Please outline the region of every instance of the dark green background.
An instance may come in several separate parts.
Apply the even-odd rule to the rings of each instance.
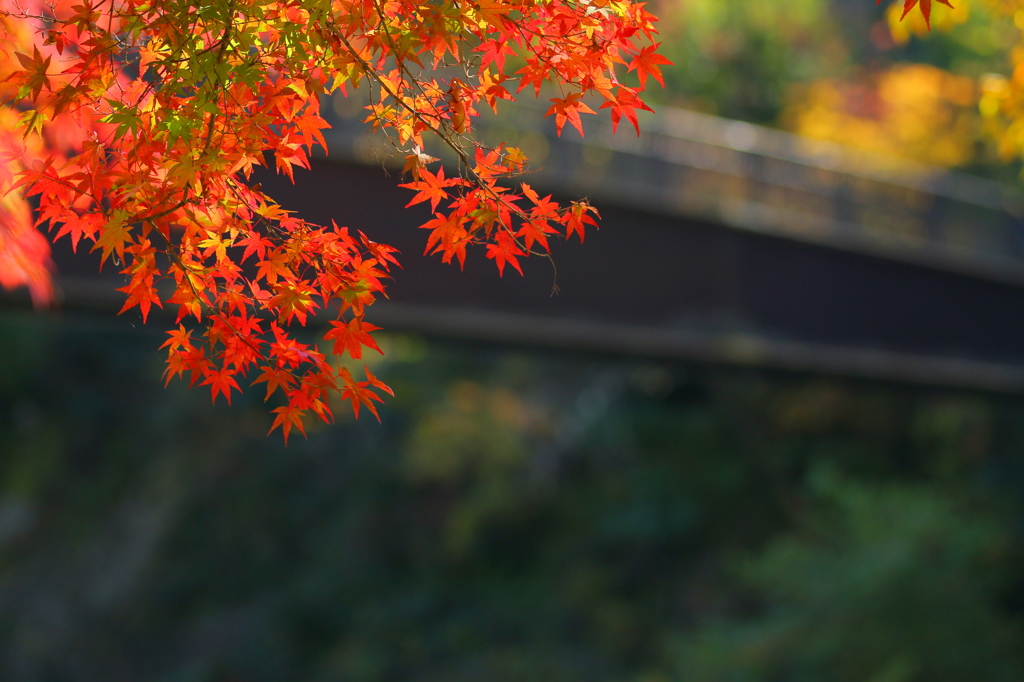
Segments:
[[[62,317],[4,312],[0,321],[0,678],[11,681],[518,680],[942,682],[1024,679],[1021,493],[1024,486],[1024,404],[1019,399],[700,366],[439,342],[404,336],[383,337],[387,358],[373,367],[399,394],[381,411],[382,423],[345,417],[283,447],[258,392],[210,407],[208,388],[162,387],[161,334],[124,318]]]

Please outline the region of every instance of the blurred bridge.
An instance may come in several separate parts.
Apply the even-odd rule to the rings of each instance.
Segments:
[[[1021,393],[1024,389],[1024,198],[1003,186],[971,176],[864,153],[743,123],[675,109],[644,120],[639,139],[625,123],[614,136],[605,116],[588,122],[586,138],[567,127],[560,139],[540,107],[517,104],[508,115],[474,124],[482,138],[520,146],[539,170],[527,179],[534,187],[568,199],[586,196],[601,210],[600,230],[589,232],[585,246],[558,244],[554,249],[559,294],[551,295],[554,274],[550,263],[536,258],[524,262],[525,276],[498,277],[493,264],[481,257],[467,259],[465,272],[421,255],[426,234],[411,228],[430,217],[424,207],[402,208],[412,194],[396,187],[399,168],[377,157],[389,147],[365,132],[358,98],[333,100],[330,157],[315,159],[312,175],[297,172],[297,185],[264,173],[259,179],[270,194],[311,221],[343,223],[402,250],[402,267],[388,288],[390,299],[374,305],[368,318],[383,327],[435,335],[774,368]],[[68,305],[84,304],[96,286],[84,286],[82,266],[60,258]]]

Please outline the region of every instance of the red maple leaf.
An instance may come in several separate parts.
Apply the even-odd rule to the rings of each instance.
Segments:
[[[560,135],[567,120],[583,136],[583,128],[579,113],[596,113],[590,107],[580,100],[582,93],[573,93],[564,98],[551,98],[553,103],[545,115],[545,117],[555,114],[557,135]]]
[[[267,435],[272,432],[277,428],[281,427],[284,440],[286,446],[292,428],[295,427],[306,437],[306,433],[303,424],[303,418],[305,410],[295,408],[291,404],[270,410],[277,415]]]
[[[380,328],[363,321],[359,316],[349,321],[341,320],[331,321],[332,328],[323,336],[327,340],[333,340],[334,344],[332,352],[336,355],[341,355],[347,351],[353,359],[362,359],[362,350],[364,346],[383,354],[376,342],[368,333],[380,329]]]
[[[523,272],[518,262],[517,257],[526,255],[518,246],[512,236],[505,231],[500,231],[497,236],[497,243],[491,243],[487,245],[487,258],[494,259],[499,271],[499,275],[503,277],[503,271],[506,263],[511,264],[522,276]]]
[[[661,43],[656,43],[641,49],[640,53],[636,55],[630,63],[628,70],[630,72],[636,69],[641,88],[645,87],[648,76],[652,77],[664,87],[664,81],[658,64],[671,65],[671,61],[662,55],[656,52]],[[928,2],[931,0],[922,0],[922,2]]]
[[[206,378],[200,385],[211,385],[212,400],[215,402],[218,393],[222,393],[230,406],[231,400],[230,389],[241,390],[237,382],[234,378],[235,371],[226,367],[216,370],[209,370],[206,374]]]
[[[424,168],[419,171],[420,181],[398,185],[401,187],[418,190],[418,194],[405,206],[408,207],[429,200],[431,204],[431,212],[435,211],[440,200],[449,198],[449,194],[444,188],[464,184],[463,178],[445,178],[443,167],[434,175]]]
[[[901,20],[906,17],[909,12],[916,6],[919,6],[922,15],[929,30],[930,30],[930,24],[931,4],[932,0],[905,0],[903,11],[901,15]],[[953,7],[948,0],[935,0],[935,1],[952,9]],[[876,0],[876,5],[880,4],[881,0]]]

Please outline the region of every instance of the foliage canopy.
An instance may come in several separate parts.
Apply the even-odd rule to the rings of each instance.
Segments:
[[[615,126],[624,118],[638,130],[636,110],[648,108],[639,96],[650,78],[661,82],[653,15],[633,0],[214,0],[197,4],[178,0],[4,0],[0,5],[1,148],[0,283],[27,284],[40,304],[51,297],[47,242],[34,228],[26,198],[38,201],[36,224],[47,223],[56,240],[67,235],[76,251],[83,240],[127,277],[125,311],[137,308],[145,321],[153,306],[177,305],[177,322],[167,341],[167,379],[184,375],[230,401],[240,379],[251,377],[287,400],[273,411],[285,438],[311,415],[330,420],[327,393],[339,390],[357,415],[362,406],[376,414],[375,403],[389,388],[368,371],[361,381],[318,348],[298,341],[287,328],[321,312],[331,314],[333,354],[360,359],[365,348],[378,350],[364,316],[396,261],[393,249],[345,227],[310,224],[287,212],[246,178],[271,155],[278,170],[292,178],[293,167],[306,167],[314,145],[326,148],[320,96],[370,81],[369,123],[405,152],[413,204],[430,202],[427,251],[463,263],[470,247],[482,246],[501,272],[530,255],[546,255],[552,235],[583,238],[597,211],[583,201],[562,205],[511,179],[525,170],[529,161],[517,147],[486,147],[471,137],[473,117],[519,91],[551,88],[550,108],[559,132],[567,123],[582,132],[581,114],[595,114],[590,104],[609,109]],[[431,171],[424,138],[441,140],[458,154],[457,172]],[[173,282],[173,294],[162,295],[156,285],[162,280]]]

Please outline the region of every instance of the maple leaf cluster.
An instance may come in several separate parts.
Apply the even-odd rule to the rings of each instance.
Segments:
[[[607,107],[616,126],[624,118],[635,127],[647,79],[661,80],[652,14],[632,0],[121,0],[0,0],[0,285],[28,284],[39,302],[50,297],[49,244],[35,226],[93,250],[125,276],[123,312],[136,309],[145,321],[154,307],[176,309],[176,321],[166,343],[168,380],[183,375],[229,401],[243,379],[264,385],[285,440],[310,417],[331,420],[331,393],[372,412],[388,388],[367,370],[361,381],[335,360],[344,353],[358,360],[365,349],[378,350],[365,315],[396,262],[393,249],[345,227],[312,225],[282,208],[248,180],[254,166],[270,163],[291,178],[295,166],[307,168],[314,145],[326,147],[321,96],[370,82],[369,122],[405,151],[413,203],[431,202],[427,251],[464,263],[468,249],[479,247],[501,272],[532,254],[545,254],[554,235],[583,237],[597,212],[585,201],[562,205],[511,179],[527,170],[528,160],[517,147],[487,147],[470,137],[478,106],[496,107],[525,88],[539,95],[549,83],[557,92],[549,111],[560,133],[566,122],[582,132],[581,116]],[[300,342],[290,330],[313,315],[329,316],[331,352]],[[460,161],[448,176],[424,150],[426,142],[450,146]]]

